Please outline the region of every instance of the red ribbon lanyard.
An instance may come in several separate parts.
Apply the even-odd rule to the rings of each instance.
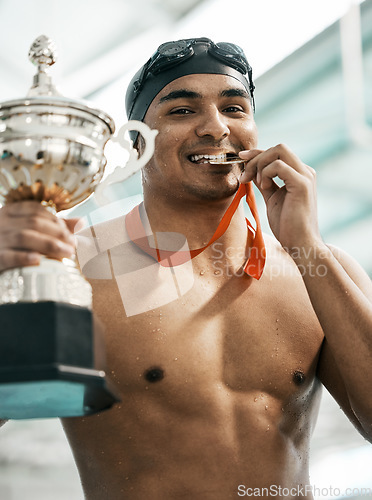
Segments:
[[[239,205],[241,199],[245,194],[247,203],[250,209],[256,224],[255,230],[247,218],[246,221],[248,228],[248,238],[250,249],[250,255],[244,266],[245,273],[258,280],[262,275],[264,268],[266,256],[266,251],[253,189],[251,181],[247,184],[241,184],[232,202],[225,213],[214,234],[206,246],[193,250],[183,250],[171,251],[150,247],[146,233],[141,219],[138,204],[133,210],[127,214],[125,221],[126,229],[130,239],[134,243],[145,252],[156,260],[164,267],[168,267],[180,265],[192,259],[201,253],[223,235],[227,229],[233,216]]]

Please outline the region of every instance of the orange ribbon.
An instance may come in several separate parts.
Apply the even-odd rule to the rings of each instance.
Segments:
[[[180,265],[192,259],[198,255],[211,245],[224,234],[228,227],[232,218],[238,207],[241,199],[245,195],[246,201],[250,209],[256,224],[256,230],[246,217],[248,231],[248,240],[250,248],[250,255],[244,266],[244,272],[250,276],[258,280],[261,276],[264,269],[266,254],[265,246],[258,214],[252,183],[247,184],[241,184],[231,204],[226,211],[215,232],[207,245],[201,248],[193,250],[181,250],[171,251],[150,247],[146,233],[141,219],[138,204],[133,210],[127,214],[125,221],[126,229],[131,241],[149,255],[159,262],[161,266],[168,267]]]

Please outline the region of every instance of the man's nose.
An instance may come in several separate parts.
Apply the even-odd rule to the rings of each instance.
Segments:
[[[200,137],[206,136],[210,136],[217,140],[227,137],[230,133],[226,118],[217,108],[213,107],[205,111],[201,116],[200,120],[196,128],[196,134]]]

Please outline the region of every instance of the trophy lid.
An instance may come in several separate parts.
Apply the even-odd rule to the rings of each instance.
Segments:
[[[72,99],[62,96],[55,86],[49,73],[49,68],[57,61],[57,53],[55,43],[44,34],[35,39],[30,48],[28,56],[30,61],[37,66],[37,72],[34,76],[32,85],[26,97],[0,103],[0,116],[4,113],[9,112],[10,108],[14,108],[36,106],[50,106],[65,107],[88,113],[101,120],[106,124],[109,129],[111,134],[115,132],[115,125],[113,120],[107,113],[92,106],[87,101]]]

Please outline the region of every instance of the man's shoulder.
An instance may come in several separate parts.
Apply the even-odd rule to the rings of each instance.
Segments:
[[[128,238],[125,227],[125,222],[126,214],[115,218],[91,225],[85,227],[76,234],[78,244],[85,245],[94,239],[96,244],[101,250],[105,250],[111,248],[128,241]]]
[[[112,252],[119,248],[127,248],[130,241],[126,230],[125,223],[126,214],[118,217],[91,225],[85,227],[76,234],[77,254],[79,265],[83,273],[88,277],[97,277],[101,279],[105,276],[108,278],[112,276],[109,270],[109,265],[108,252]],[[102,271],[104,276],[97,276],[98,269]],[[91,268],[95,269],[93,274]]]
[[[270,280],[277,278],[284,278],[291,281],[294,279],[296,280],[301,279],[301,274],[292,258],[285,250],[276,238],[272,235],[264,233],[264,237],[266,252],[265,274],[270,277]]]
[[[265,233],[263,234],[264,238],[265,246],[267,255],[272,258],[286,259],[290,257],[279,242],[272,234]]]

